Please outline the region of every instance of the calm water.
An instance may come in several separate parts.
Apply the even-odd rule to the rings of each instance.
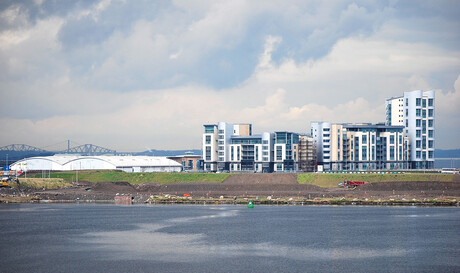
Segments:
[[[460,272],[460,208],[381,207],[283,206],[256,206],[253,210],[243,206],[135,206],[42,204],[38,205],[0,205],[0,220],[1,272]]]

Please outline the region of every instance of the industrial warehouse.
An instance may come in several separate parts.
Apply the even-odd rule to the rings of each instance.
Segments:
[[[149,156],[110,156],[106,155],[100,156],[61,155],[52,155],[54,156],[34,157],[27,158],[18,161],[10,166],[10,170],[15,171],[39,171],[43,170],[56,171],[89,170],[120,170],[126,172],[180,172],[182,169],[182,165],[175,161],[165,157]]]

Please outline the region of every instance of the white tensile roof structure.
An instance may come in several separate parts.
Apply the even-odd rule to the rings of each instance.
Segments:
[[[182,170],[182,165],[175,161],[165,157],[147,156],[90,156],[68,155],[55,155],[51,156],[26,158],[18,161],[10,165],[10,170],[33,171],[47,170],[54,171],[90,170],[122,170],[126,172],[178,172]]]

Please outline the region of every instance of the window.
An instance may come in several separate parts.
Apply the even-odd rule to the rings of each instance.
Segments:
[[[434,137],[433,130],[429,130],[428,132],[428,136],[429,138],[433,138]]]
[[[368,147],[364,146],[362,148],[362,160],[367,160],[367,148]]]
[[[206,159],[207,161],[211,160],[211,148],[210,146],[206,146]]]
[[[323,134],[323,137],[330,137],[330,134]]]
[[[428,99],[428,106],[433,106],[433,99]]]
[[[402,142],[402,137],[403,136],[399,135],[399,144],[403,143]]]
[[[423,99],[422,102],[423,102],[422,106],[425,107],[426,107],[427,103],[426,99]]]
[[[214,133],[214,126],[205,126],[205,133]]]
[[[423,136],[422,141],[422,148],[425,149],[426,149],[426,138],[427,137]]]
[[[263,156],[268,156],[268,152],[267,151],[263,151],[262,155],[263,153]]]
[[[433,140],[429,140],[428,143],[428,148],[433,148],[434,147]]]
[[[434,157],[434,152],[433,151],[429,151],[428,154],[428,155],[430,159]]]
[[[402,160],[402,146],[399,146],[399,153],[398,154],[399,160]]]
[[[323,128],[323,131],[329,132],[330,130],[330,128]]]
[[[268,161],[268,157],[263,157],[263,161]]]
[[[390,144],[394,144],[395,143],[395,139],[394,135],[390,135]]]
[[[422,123],[422,134],[425,134],[426,132],[426,120],[423,120]]]
[[[372,144],[375,144],[375,135],[372,135]]]
[[[421,98],[416,98],[416,106],[421,106]]]
[[[323,139],[323,142],[328,143],[331,141],[329,139],[325,139],[324,141]]]
[[[421,109],[416,109],[416,116],[419,117],[421,116]]]
[[[421,158],[421,151],[416,151],[416,158],[419,159]]]
[[[330,147],[330,145],[325,145],[323,146],[325,149],[329,149]]]
[[[237,156],[236,160],[240,160],[240,146],[237,146]]]
[[[211,136],[208,135],[205,137],[206,141],[205,139],[205,144],[210,144],[211,142]]]
[[[277,171],[282,171],[282,164],[277,164]]]
[[[362,138],[362,144],[367,144],[367,135],[363,135]]]
[[[428,127],[434,127],[434,120],[428,120]]]
[[[428,109],[428,117],[433,117],[434,111],[433,109]]]
[[[416,140],[416,148],[421,148],[421,140]]]
[[[218,130],[219,135],[220,134],[224,134],[224,130]]]
[[[426,159],[426,153],[424,150],[422,153],[422,159]]]
[[[406,109],[405,114],[406,118],[408,115],[408,109]]]
[[[282,160],[282,146],[277,146],[276,149],[276,160]]]
[[[268,144],[268,140],[263,140],[263,144]]]
[[[406,121],[405,124],[406,122],[406,127],[408,127],[408,119],[404,120]]]
[[[421,127],[421,119],[417,119],[416,122],[416,127]]]
[[[390,160],[394,160],[395,158],[395,148],[394,146],[390,146]]]
[[[408,106],[408,98],[406,98],[405,101],[405,105]]]
[[[416,137],[421,137],[421,130],[416,130]]]
[[[221,151],[224,150],[224,146],[219,146],[218,149],[219,150]]]
[[[423,110],[422,113],[423,113],[422,116],[424,118],[426,118],[426,110]]]
[[[268,150],[268,146],[264,145],[262,148],[262,150],[267,151]]]
[[[224,145],[224,141],[223,140],[219,140],[218,143],[220,145]]]
[[[341,147],[341,141],[340,143],[341,139],[339,134],[338,137],[338,147],[336,148],[340,149]]]

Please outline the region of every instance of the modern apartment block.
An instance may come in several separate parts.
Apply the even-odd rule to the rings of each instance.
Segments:
[[[204,125],[205,129],[203,136],[203,148],[204,170],[207,171],[220,171],[229,170],[229,159],[230,157],[228,147],[231,142],[231,138],[234,136],[252,136],[252,124],[231,124],[223,122],[219,122],[218,124],[212,124]]]
[[[274,149],[275,153],[274,160],[274,172],[293,172],[298,171],[299,151],[299,134],[291,132],[275,132],[275,140]]]
[[[368,170],[406,169],[408,167],[409,155],[407,151],[408,145],[408,138],[404,136],[404,126],[388,126],[384,124],[337,124],[325,122],[311,122],[311,131],[313,139],[313,145],[317,153],[317,164],[323,166],[324,170],[336,171],[349,170],[355,170],[359,171]]]
[[[299,134],[291,132],[277,132],[271,133],[265,132],[261,134],[252,135],[252,128],[251,124],[233,124],[222,122],[216,124],[204,125],[205,129],[203,136],[203,149],[204,171],[223,172],[229,171],[232,172],[281,172],[293,172],[299,170]],[[311,154],[308,158],[312,158]]]
[[[273,152],[274,134],[264,133],[259,135],[243,136],[232,136],[230,142],[232,143],[228,146],[230,157],[228,161],[229,165],[229,169],[225,169],[223,170],[236,171],[265,172],[263,173],[273,172]]]
[[[434,131],[435,115],[434,111],[435,107],[435,95],[434,91],[418,91],[404,92],[403,96],[390,98],[386,100],[386,125],[393,125],[404,126],[404,133],[408,136],[410,145],[409,149],[410,155],[410,168],[415,169],[430,169],[434,168],[434,151],[435,133]]]

